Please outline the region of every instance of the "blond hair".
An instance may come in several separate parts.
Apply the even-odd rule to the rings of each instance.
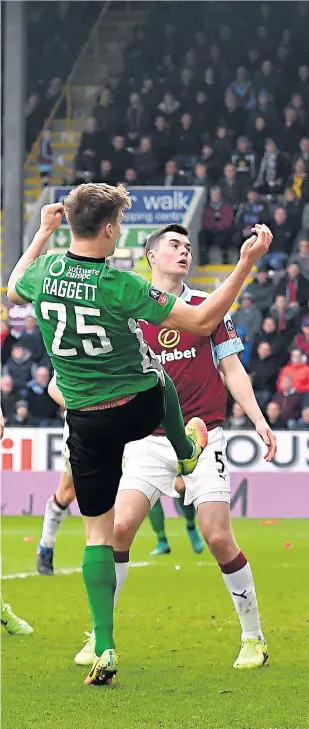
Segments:
[[[130,195],[123,185],[113,186],[103,183],[89,183],[79,185],[71,191],[64,201],[65,214],[71,228],[73,234],[78,238],[95,238],[98,234],[102,226],[109,223],[115,224],[120,211],[131,208],[131,202]]]

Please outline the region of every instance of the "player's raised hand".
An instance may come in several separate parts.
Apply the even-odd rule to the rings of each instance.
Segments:
[[[60,226],[62,218],[64,214],[64,208],[63,204],[58,202],[58,203],[49,204],[44,206],[41,211],[41,224],[40,228],[45,233],[49,233],[49,235],[52,233]]]
[[[267,451],[264,457],[267,462],[271,462],[274,458],[277,450],[276,437],[275,435],[264,419],[257,420],[256,427],[256,431],[263,441],[267,447]]]
[[[257,224],[252,230],[253,235],[245,241],[241,249],[241,259],[249,265],[253,266],[261,257],[267,253],[273,238],[271,231],[265,224]]]

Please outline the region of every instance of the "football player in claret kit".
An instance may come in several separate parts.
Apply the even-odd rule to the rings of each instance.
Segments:
[[[249,669],[262,666],[267,658],[267,649],[261,628],[254,582],[249,563],[235,540],[230,523],[230,487],[224,436],[222,426],[226,416],[225,388],[217,366],[220,361],[226,385],[236,401],[241,405],[266,445],[266,460],[272,461],[276,451],[275,437],[265,420],[255,398],[250,381],[238,357],[243,347],[230,316],[226,316],[214,330],[210,337],[189,334],[176,327],[155,326],[144,321],[141,325],[146,340],[172,378],[176,386],[185,422],[195,413],[206,422],[208,430],[208,443],[193,474],[183,477],[185,484],[185,503],[193,503],[197,510],[199,523],[204,539],[217,562],[239,618],[242,633],[240,654],[233,665],[237,668]],[[158,429],[153,434],[142,441],[128,444],[125,449],[124,468],[116,501],[114,546],[117,572],[117,596],[127,576],[129,564],[129,550],[138,529],[151,507],[162,494],[173,496],[176,471],[176,457],[162,430]],[[190,289],[183,281],[191,263],[191,248],[186,229],[179,226],[170,226],[150,236],[146,252],[152,269],[152,284],[178,295],[190,308],[198,306],[208,295],[203,292]],[[93,636],[76,657],[76,662],[93,661]]]
[[[86,542],[83,564],[83,573],[95,633],[95,659],[85,683],[103,685],[112,681],[118,665],[113,636],[113,611],[116,582],[113,547],[114,505],[121,475],[124,446],[130,441],[142,439],[150,434],[161,424],[177,455],[179,473],[192,473],[207,441],[206,427],[201,419],[195,418],[188,423],[185,431],[175,388],[145,342],[138,320],[144,319],[164,328],[177,329],[207,336],[213,331],[230,306],[253,264],[268,250],[272,237],[266,226],[257,227],[252,236],[242,247],[240,260],[230,276],[220,288],[198,306],[189,307],[175,295],[163,292],[135,273],[115,270],[106,264],[106,258],[114,252],[120,229],[123,211],[130,206],[130,196],[123,186],[85,184],[73,189],[63,204],[59,203],[42,208],[41,227],[13,271],[8,283],[8,299],[15,303],[32,301],[48,355],[52,361],[57,383],[65,402],[69,432],[68,445],[76,497],[85,522]],[[72,238],[70,249],[66,254],[40,255],[51,234],[60,225],[64,211],[70,226]]]

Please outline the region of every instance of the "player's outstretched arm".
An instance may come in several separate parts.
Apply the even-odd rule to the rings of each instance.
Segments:
[[[239,261],[234,270],[221,286],[199,305],[195,307],[190,307],[178,298],[170,313],[161,326],[175,328],[195,334],[209,336],[228,312],[253,266],[268,250],[272,240],[272,234],[268,227],[264,225],[257,225],[252,229],[253,235],[243,244]]]
[[[64,208],[62,203],[54,203],[43,207],[41,211],[41,222],[39,230],[35,235],[30,245],[18,262],[12,272],[8,282],[7,295],[10,302],[23,304],[24,300],[17,294],[15,287],[18,280],[24,273],[28,266],[36,260],[41,254],[50,236],[60,225],[64,212]]]
[[[258,434],[262,439],[266,446],[267,450],[265,456],[266,461],[271,462],[274,458],[276,454],[276,437],[267,423],[256,400],[254,392],[248,375],[238,357],[236,353],[222,359],[220,363],[223,371],[226,386],[236,402],[241,406],[245,413],[254,425]]]
[[[54,374],[53,376],[49,383],[48,388],[48,393],[51,398],[61,407],[65,407],[65,403],[62,394],[57,386],[56,381],[56,377]]]

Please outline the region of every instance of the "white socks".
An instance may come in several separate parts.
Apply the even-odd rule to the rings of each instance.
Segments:
[[[41,546],[47,548],[53,548],[55,543],[56,534],[60,525],[67,516],[69,507],[62,508],[55,502],[54,495],[48,501],[46,505],[41,538],[40,541]]]
[[[219,565],[221,569],[223,578],[227,588],[232,598],[242,629],[242,639],[258,638],[264,643],[264,639],[261,628],[257,600],[253,578],[250,566],[242,552],[231,562],[224,565]]]
[[[114,608],[116,607],[119,595],[121,591],[128,574],[129,566],[129,561],[125,562],[120,562],[122,563],[115,562],[116,580],[116,588],[114,598]]]

